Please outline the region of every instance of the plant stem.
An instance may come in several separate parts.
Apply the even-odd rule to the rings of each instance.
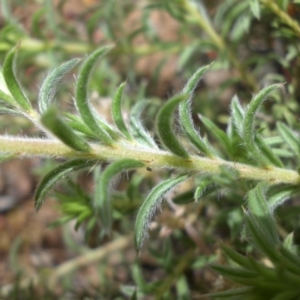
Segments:
[[[67,54],[76,55],[89,53],[95,50],[97,46],[90,44],[82,42],[66,42],[48,41],[46,42],[38,39],[27,37],[25,37],[20,40],[20,49],[25,52],[38,53],[46,51],[60,50]],[[111,50],[112,55],[127,55],[131,54],[139,56],[149,55],[161,52],[163,51],[170,54],[175,53],[179,53],[183,49],[182,45],[178,45],[174,43],[165,43],[162,45],[146,45],[131,47],[133,46],[124,46],[117,44],[115,48]],[[0,42],[0,52],[5,52],[9,51],[12,47],[12,43],[8,42]]]
[[[300,27],[299,23],[294,20],[284,11],[277,5],[275,1],[271,0],[260,0],[260,2],[264,4],[266,6],[274,13],[279,17],[279,19],[293,30],[297,36],[300,36]]]
[[[19,283],[19,289],[28,289],[29,286],[45,285],[49,288],[54,288],[59,279],[70,274],[78,269],[96,262],[98,262],[115,251],[122,251],[132,243],[132,235],[120,237],[94,250],[89,251],[77,257],[66,262],[51,270],[45,270],[47,272],[47,277],[41,271],[41,274],[26,278]],[[8,296],[12,291],[15,287],[15,284],[9,284],[0,288],[0,296]],[[48,275],[48,271],[51,273]]]
[[[271,168],[267,169],[244,164],[227,161],[220,159],[213,159],[197,156],[191,156],[188,158],[182,158],[164,151],[160,150],[145,148],[127,144],[119,144],[115,147],[106,146],[97,144],[90,144],[92,151],[88,153],[81,153],[71,149],[55,139],[48,139],[48,140],[28,138],[17,138],[4,136],[0,138],[0,152],[13,157],[29,157],[33,156],[65,158],[65,159],[78,158],[92,159],[102,161],[114,161],[122,159],[133,159],[143,162],[147,167],[156,168],[178,169],[179,171],[188,172],[206,173],[212,175],[217,174],[221,174],[221,166],[228,167],[237,171],[240,179],[247,179],[259,181],[265,181],[271,184],[289,184],[296,185],[300,184],[300,176],[296,171],[278,168]]]
[[[248,70],[244,67],[243,62],[239,61],[235,53],[232,52],[230,48],[225,42],[221,36],[217,33],[209,21],[203,16],[199,12],[196,7],[192,6],[189,0],[184,0],[183,5],[185,10],[188,14],[188,18],[191,22],[195,23],[202,28],[217,48],[218,48],[220,52],[224,52],[227,56],[232,65],[239,71],[241,77],[247,85],[249,85],[254,92],[258,92],[259,86],[256,80]]]
[[[125,248],[132,244],[133,240],[132,235],[120,237],[112,241],[97,249],[89,251],[86,253],[68,261],[55,268],[53,272],[48,281],[49,286],[50,288],[55,286],[59,279],[67,275],[71,274],[80,268],[84,267],[91,264],[99,261],[109,255],[115,251],[120,251],[120,250],[124,251]]]

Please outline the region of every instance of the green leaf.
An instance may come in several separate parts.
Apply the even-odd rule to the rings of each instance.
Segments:
[[[98,59],[106,54],[113,46],[105,46],[107,47],[102,47],[91,54],[84,62],[79,72],[78,78],[76,86],[76,91],[75,95],[76,105],[81,116],[86,125],[97,135],[104,144],[111,145],[115,143],[112,138],[108,132],[108,128],[107,124],[100,122],[100,119],[95,117],[95,113],[92,109],[88,100],[88,85],[90,77],[92,71],[95,66]]]
[[[184,174],[174,178],[172,178],[161,183],[152,189],[152,190],[144,201],[142,205],[139,210],[136,220],[135,229],[135,246],[138,252],[143,244],[144,239],[147,237],[150,222],[158,207],[160,207],[162,201],[165,194],[177,185],[188,178],[188,174]]]
[[[0,100],[2,100],[2,101],[12,105],[15,105],[16,104],[13,98],[9,95],[0,90]]]
[[[188,137],[195,147],[207,156],[211,158],[215,156],[209,146],[206,142],[197,132],[194,127],[190,111],[190,106],[193,94],[199,83],[203,74],[209,69],[210,65],[206,65],[208,66],[201,67],[194,73],[187,83],[183,89],[182,93],[188,96],[187,100],[180,104],[179,109],[179,114],[182,128]]]
[[[83,134],[87,137],[92,139],[96,139],[97,137],[87,125],[82,121],[81,117],[67,112],[65,112],[64,115],[66,118],[69,126],[75,130]]]
[[[126,84],[124,81],[119,87],[113,98],[112,105],[112,116],[115,123],[117,127],[123,134],[127,139],[132,140],[132,138],[127,128],[123,119],[121,107],[121,104],[123,92],[126,85]]]
[[[297,250],[296,255],[293,251],[293,250],[288,249],[283,245],[280,246],[279,250],[281,257],[281,261],[286,265],[287,269],[296,274],[300,274],[300,260],[297,247],[296,249],[295,247],[296,252]]]
[[[215,153],[214,155],[213,151],[210,146],[205,139],[203,139],[194,127],[190,111],[190,105],[191,97],[190,100],[183,101],[180,105],[179,108],[179,114],[181,126],[183,130],[189,139],[196,148],[205,155],[210,158],[215,158]],[[189,89],[192,90],[192,86],[190,86]]]
[[[92,212],[91,211],[86,209],[87,210],[82,210],[82,211],[76,218],[75,230],[77,231],[82,223],[92,215]]]
[[[291,199],[291,197],[300,192],[300,187],[298,186],[292,186],[288,185],[286,186],[282,186],[271,188],[268,199],[268,205],[270,210],[273,211],[279,206],[283,204],[286,201],[290,199]]]
[[[198,115],[205,126],[212,135],[216,138],[218,143],[223,146],[227,154],[232,152],[230,140],[226,133],[213,123],[210,119],[205,117],[201,115]]]
[[[211,193],[217,190],[218,186],[209,179],[208,178],[204,179],[203,179],[200,184],[199,183],[195,191],[194,196],[195,202],[197,202],[201,199],[205,197]]]
[[[55,184],[62,179],[67,175],[72,172],[95,165],[97,163],[94,161],[88,161],[85,159],[77,159],[75,160],[69,161],[59,166],[52,170],[44,176],[44,177],[40,182],[36,190],[35,195],[35,206],[36,210],[40,209],[48,192],[52,189]]]
[[[39,93],[39,99],[38,101],[39,109],[41,113],[45,113],[46,111],[53,102],[57,89],[57,88],[61,81],[62,77],[72,69],[79,63],[80,59],[76,58],[62,64],[49,73],[43,83]]]
[[[247,279],[257,278],[257,273],[243,268],[239,268],[235,267],[218,265],[211,264],[210,266],[213,270],[226,277],[232,278],[236,278]]]
[[[171,117],[172,117],[175,109],[179,104],[181,102],[187,100],[188,96],[186,95],[180,94],[175,96],[166,102],[161,108],[158,113],[156,120],[156,125],[159,136],[162,143],[173,153],[177,155],[186,158],[190,157],[185,148],[181,145],[177,138],[177,136],[174,132],[173,125],[171,121]]]
[[[18,104],[18,105],[27,112],[33,111],[30,103],[27,97],[23,91],[19,83],[15,74],[15,64],[17,47],[15,47],[6,55],[3,66],[3,76],[7,86],[10,92],[14,99]]]
[[[43,39],[47,37],[42,33],[43,26],[40,26],[40,23],[41,19],[46,12],[47,11],[46,8],[42,8],[35,12],[31,18],[31,28],[32,34],[36,37],[37,37],[42,40]]]
[[[265,158],[265,163],[269,163],[274,165],[278,167],[283,167],[282,163],[275,153],[265,142],[260,136],[259,134],[255,133],[255,137],[254,138],[258,149],[262,154],[264,160]],[[243,121],[245,117],[245,112],[238,100],[237,96],[234,96],[231,103],[231,113],[233,122],[236,128],[239,135],[243,138]]]
[[[293,241],[294,239],[294,234],[293,232],[289,234],[288,234],[284,241],[283,245],[287,250],[296,255],[297,255],[297,251]]]
[[[272,246],[279,244],[279,239],[277,231],[276,223],[268,204],[265,194],[268,186],[265,182],[261,182],[253,189],[249,191],[247,196],[248,200],[248,204],[249,210],[254,217],[257,223],[263,230],[267,232],[269,241]]]
[[[250,8],[254,16],[258,19],[260,19],[260,16],[261,14],[259,0],[250,0]]]
[[[134,106],[131,111],[130,120],[130,130],[131,134],[135,140],[139,143],[143,145],[152,147],[156,149],[158,148],[155,142],[150,135],[145,129],[143,125],[140,120],[140,115],[142,111],[149,103],[149,101],[138,101]]]
[[[190,287],[189,286],[188,281],[185,275],[181,275],[178,279],[176,283],[177,299],[182,299],[184,300],[191,299]]]
[[[198,85],[200,80],[201,80],[202,75],[209,69],[210,65],[208,65],[206,66],[200,67],[192,76],[184,87],[182,93],[187,95],[191,97]]]
[[[256,161],[260,164],[264,166],[269,166],[270,164],[266,158],[257,147],[255,137],[256,137],[255,124],[255,116],[262,103],[265,99],[267,95],[280,86],[279,84],[273,84],[263,89],[256,95],[252,99],[247,108],[243,122],[243,130],[242,134],[245,145],[248,151]]]
[[[270,163],[277,167],[281,168],[284,166],[279,158],[273,151],[264,141],[258,133],[255,138],[255,140],[257,147],[261,153],[269,163]]]
[[[77,134],[74,131],[59,115],[58,110],[53,107],[49,107],[47,111],[42,115],[41,119],[41,123],[51,132],[57,137],[65,144],[71,148],[78,151],[87,152],[91,149],[90,148],[89,144],[81,137]]]
[[[236,263],[240,266],[246,269],[252,270],[252,265],[248,258],[238,253],[225,245],[221,245],[222,250],[232,261]]]
[[[279,246],[274,244],[274,241],[267,231],[267,230],[263,228],[259,220],[252,214],[247,212],[243,212],[245,213],[244,218],[245,218],[247,231],[249,234],[251,238],[252,243],[269,258],[272,262],[276,262],[279,260],[277,251],[274,246]]]
[[[298,135],[291,130],[288,126],[283,123],[279,122],[277,122],[277,128],[284,141],[286,142],[295,154],[297,156],[299,156],[300,154],[300,146],[299,135]]]
[[[7,86],[5,82],[5,80],[3,76],[2,68],[0,66],[0,100],[14,106],[17,104],[11,95]]]
[[[4,107],[0,107],[0,114],[4,114],[17,115],[22,116],[22,113],[19,111],[18,111],[15,109],[8,108]]]
[[[103,231],[106,235],[110,231],[112,224],[112,207],[109,194],[110,184],[114,176],[121,172],[129,169],[133,169],[143,167],[144,165],[143,163],[135,160],[129,159],[124,159],[122,160],[116,161],[111,164],[100,174],[100,172],[96,172],[95,177],[95,189],[94,202],[95,212],[100,215],[101,221],[103,227]]]
[[[235,95],[232,100],[231,103],[231,114],[233,122],[237,130],[238,134],[242,137],[243,133],[243,122],[245,114],[245,112],[239,101],[238,97]]]

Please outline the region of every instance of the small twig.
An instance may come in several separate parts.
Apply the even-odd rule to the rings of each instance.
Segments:
[[[31,286],[36,286],[40,283],[44,284],[50,288],[54,287],[60,278],[66,276],[75,271],[92,263],[98,262],[115,251],[119,251],[127,247],[132,244],[133,239],[132,234],[128,236],[118,238],[111,242],[106,244],[98,249],[92,250],[66,262],[53,269],[49,271],[51,275],[47,278],[43,273],[39,275],[32,276],[31,278],[27,278],[23,280],[19,283],[19,289],[25,289]],[[4,285],[0,290],[0,295],[4,297],[9,295],[9,294],[14,288],[14,284]]]
[[[279,19],[293,30],[297,36],[300,36],[300,27],[299,23],[294,20],[284,11],[279,7],[275,1],[271,0],[260,0],[262,4],[263,3],[266,6],[275,14],[279,17]]]
[[[241,61],[239,61],[235,53],[233,53],[229,46],[225,43],[224,39],[220,36],[210,23],[205,19],[194,6],[191,5],[190,1],[185,0],[184,5],[184,9],[187,11],[189,20],[195,23],[202,28],[217,48],[222,52],[226,53],[228,59],[231,63],[238,71],[240,73],[240,77],[244,80],[244,82],[250,86],[254,92],[258,92],[259,86],[256,80],[250,72],[246,69]]]

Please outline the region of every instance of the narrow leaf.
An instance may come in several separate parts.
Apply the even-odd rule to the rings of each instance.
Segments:
[[[297,274],[299,274],[300,272],[300,260],[298,252],[297,246],[295,247],[296,253],[295,253],[289,249],[282,245],[279,249],[279,251],[281,255],[281,259],[286,265],[289,270]]]
[[[280,159],[274,152],[264,141],[259,134],[256,134],[255,139],[256,145],[258,149],[260,152],[269,163],[277,167],[282,168],[283,166],[283,165]]]
[[[206,140],[200,136],[200,134],[195,130],[190,111],[190,105],[191,97],[190,100],[183,101],[180,105],[179,108],[179,114],[181,125],[182,128],[185,133],[194,146],[201,152],[205,155],[210,158],[215,158],[215,153],[214,155],[213,151]]]
[[[256,278],[257,276],[256,272],[250,271],[246,269],[242,268],[233,267],[229,266],[215,265],[210,265],[211,268],[220,274],[226,277],[233,278],[240,277],[238,278],[245,279],[252,278]]]
[[[10,93],[10,92],[5,82],[5,80],[3,76],[2,68],[0,66],[0,100],[14,106],[17,104]]]
[[[146,106],[150,102],[146,101],[138,101],[134,106],[131,111],[130,128],[130,132],[133,138],[139,143],[145,146],[149,146],[154,148],[156,149],[158,148],[155,142],[150,135],[145,129],[140,119],[140,117],[141,113]]]
[[[117,127],[123,134],[127,139],[132,140],[132,138],[127,128],[123,119],[122,113],[121,106],[122,97],[123,93],[126,83],[125,82],[121,84],[113,98],[112,105],[112,116],[115,123]]]
[[[139,210],[136,220],[135,229],[135,246],[138,252],[143,244],[144,239],[148,236],[148,231],[151,220],[156,211],[160,206],[164,196],[169,191],[177,185],[188,178],[188,174],[184,174],[179,176],[175,178],[172,178],[161,183],[152,189],[152,190],[144,201],[142,205]]]
[[[97,137],[87,125],[82,121],[81,117],[70,113],[65,112],[64,115],[67,119],[69,126],[75,130],[79,132],[84,134],[86,136],[93,139],[97,138]]]
[[[44,176],[44,177],[40,182],[36,190],[35,197],[35,205],[36,211],[40,209],[48,192],[52,189],[55,184],[62,179],[67,175],[72,172],[95,165],[96,161],[89,161],[82,159],[79,159],[75,160],[69,161],[59,166],[52,170]]]
[[[31,111],[32,109],[31,105],[27,97],[24,93],[21,87],[15,74],[15,64],[17,47],[15,47],[6,55],[3,66],[3,76],[7,86],[11,94],[20,107],[26,111]]]
[[[280,86],[279,84],[273,84],[263,89],[256,95],[252,99],[247,108],[243,122],[243,130],[242,134],[245,145],[248,151],[258,163],[264,166],[269,166],[270,164],[268,161],[261,153],[258,149],[255,140],[256,133],[255,130],[255,116],[262,103],[265,99],[267,95]]]
[[[239,265],[244,268],[250,270],[252,269],[252,265],[248,258],[242,255],[231,249],[231,248],[224,245],[221,245],[222,250],[231,260]]]
[[[242,137],[243,133],[243,123],[245,112],[239,101],[238,97],[235,95],[232,100],[231,103],[231,114],[233,122],[237,130],[238,134]]]
[[[91,149],[90,148],[89,144],[81,137],[77,134],[74,131],[59,115],[58,111],[54,107],[51,107],[42,115],[41,120],[42,124],[65,144],[71,148],[78,151],[87,152]]]
[[[80,59],[76,58],[62,64],[49,73],[43,83],[39,93],[39,99],[38,101],[39,109],[41,113],[45,113],[48,108],[53,102],[53,100],[55,96],[57,88],[63,76],[76,66],[79,63]]]
[[[250,8],[254,16],[258,19],[260,19],[261,12],[260,11],[260,7],[259,0],[250,0]]]
[[[188,96],[181,94],[175,96],[166,102],[161,108],[158,113],[156,120],[156,125],[159,136],[162,143],[172,152],[177,155],[182,157],[187,158],[189,155],[185,148],[181,145],[176,136],[174,132],[173,123],[171,120],[175,109],[179,104],[181,102],[187,100]]]
[[[94,132],[95,132],[100,139],[104,144],[111,145],[114,143],[111,137],[106,129],[107,125],[105,124],[101,124],[99,119],[96,118],[88,100],[88,85],[90,77],[92,71],[95,66],[98,59],[106,54],[112,47],[111,46],[107,46],[99,49],[92,53],[84,62],[79,72],[78,78],[76,86],[76,91],[75,95],[76,105],[81,116],[86,125]]]
[[[217,190],[217,185],[214,183],[209,179],[203,179],[203,181],[199,184],[198,185],[196,189],[194,194],[194,198],[195,202],[197,202],[201,199],[205,197],[211,193]]]
[[[277,128],[284,141],[287,143],[294,153],[298,156],[300,155],[300,144],[299,135],[298,135],[291,130],[288,126],[283,123],[279,122],[277,122]]]
[[[262,160],[264,160],[264,164],[270,164],[274,165],[278,167],[282,167],[283,165],[281,161],[271,148],[270,148],[260,136],[259,134],[255,133],[254,139],[257,147],[256,151],[253,152],[257,154],[258,156],[260,151],[262,155],[261,161]],[[245,116],[245,112],[238,99],[237,96],[234,96],[231,103],[231,114],[233,122],[236,128],[239,135],[243,138],[243,124]]]
[[[201,115],[198,115],[205,126],[210,133],[216,138],[218,143],[219,143],[223,146],[226,151],[226,153],[231,153],[232,150],[229,138],[226,133],[217,126],[208,118]]]
[[[191,96],[197,87],[200,81],[203,74],[209,69],[210,65],[208,65],[206,66],[200,67],[192,76],[184,87],[182,93]]]
[[[279,206],[283,204],[286,201],[290,199],[295,195],[300,192],[300,187],[298,186],[291,186],[287,185],[289,186],[281,186],[278,188],[274,187],[276,188],[271,189],[270,194],[268,198],[268,205],[270,210],[273,211]]]
[[[195,147],[207,156],[213,159],[214,155],[208,144],[202,138],[197,132],[194,127],[190,111],[190,103],[192,99],[193,93],[197,87],[202,76],[205,72],[209,69],[210,65],[206,65],[208,66],[201,67],[194,73],[187,83],[183,89],[183,94],[188,95],[188,99],[180,104],[179,109],[179,114],[182,128],[185,132],[188,137]]]
[[[19,111],[18,110],[4,107],[0,107],[0,114],[7,114],[16,115],[23,116],[23,114]]]
[[[283,245],[287,250],[296,255],[297,255],[297,251],[295,246],[294,243],[294,234],[293,232],[289,234],[288,234],[284,241]]]
[[[251,213],[255,218],[258,225],[265,230],[268,234],[268,240],[273,246],[279,244],[279,239],[277,231],[276,223],[273,216],[268,204],[266,200],[265,194],[267,187],[266,183],[263,182],[258,184],[255,188],[249,191],[247,196],[249,209]]]
[[[2,101],[12,105],[15,105],[16,104],[13,98],[9,95],[5,93],[1,90],[0,91],[0,100],[2,100]]]
[[[246,212],[245,211],[244,219],[245,217],[247,231],[250,235],[252,243],[261,251],[271,260],[274,262],[278,262],[278,254],[276,249],[275,248],[276,245],[273,243],[274,241],[265,228],[261,225],[257,219],[253,214]]]
[[[95,183],[96,184],[95,188],[95,192],[94,205],[96,213],[100,215],[101,221],[103,228],[105,234],[109,233],[112,223],[112,209],[109,192],[110,184],[114,176],[123,171],[136,168],[143,167],[144,165],[143,163],[135,160],[129,159],[124,159],[112,163],[100,174],[96,174]]]

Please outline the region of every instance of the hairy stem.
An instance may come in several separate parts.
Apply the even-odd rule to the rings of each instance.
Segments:
[[[236,170],[239,174],[239,178],[261,181],[266,181],[272,184],[289,184],[296,185],[300,184],[300,178],[298,173],[292,170],[277,168],[260,168],[249,165],[227,161],[220,159],[212,159],[196,156],[191,156],[188,158],[182,158],[165,151],[129,145],[120,144],[113,148],[107,146],[96,144],[90,144],[91,152],[87,153],[82,153],[71,149],[55,139],[48,139],[46,140],[40,139],[5,137],[0,137],[0,153],[4,153],[14,157],[28,157],[32,156],[66,158],[64,159],[79,158],[91,159],[110,162],[122,159],[134,159],[142,162],[151,168],[160,168],[177,169],[184,172],[189,172],[206,173],[211,175],[216,174],[221,174],[220,166],[226,166]]]

